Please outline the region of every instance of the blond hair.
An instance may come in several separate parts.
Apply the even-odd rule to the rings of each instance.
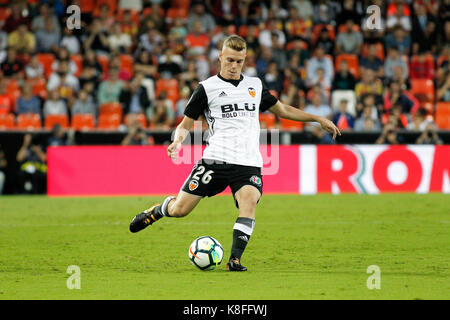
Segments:
[[[245,50],[247,49],[247,45],[245,40],[241,37],[237,35],[230,35],[232,36],[228,36],[224,41],[222,49],[223,50],[227,47],[236,51],[240,51]]]

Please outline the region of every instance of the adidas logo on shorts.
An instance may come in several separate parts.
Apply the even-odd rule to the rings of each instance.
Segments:
[[[238,238],[246,242],[250,241],[249,240],[247,236],[239,236]]]

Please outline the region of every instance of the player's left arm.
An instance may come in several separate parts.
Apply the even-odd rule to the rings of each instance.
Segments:
[[[324,130],[328,132],[333,134],[333,139],[335,139],[337,135],[341,135],[340,130],[335,126],[333,122],[326,118],[308,113],[296,108],[289,105],[283,103],[278,100],[273,106],[268,109],[271,112],[279,116],[279,117],[291,120],[305,122],[318,122]]]

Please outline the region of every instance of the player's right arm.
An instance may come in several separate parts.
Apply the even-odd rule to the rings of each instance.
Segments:
[[[185,139],[193,125],[195,120],[199,119],[199,116],[203,114],[205,109],[208,108],[208,102],[205,90],[202,84],[199,84],[197,88],[194,91],[191,97],[188,102],[184,112],[185,115],[182,121],[177,127],[175,131],[175,135],[174,140],[168,148],[168,154],[172,159],[176,158],[181,147],[182,143]]]
[[[175,131],[174,141],[169,145],[168,150],[168,156],[174,159],[176,158],[181,147],[182,142],[184,141],[189,132],[193,125],[195,120],[185,115],[182,121],[177,127]]]

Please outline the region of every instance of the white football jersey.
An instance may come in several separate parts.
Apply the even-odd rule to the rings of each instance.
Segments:
[[[262,167],[263,163],[259,148],[260,127],[259,120],[259,113],[273,106],[277,101],[263,85],[261,80],[256,77],[241,76],[241,80],[226,80],[219,75],[215,75],[201,82],[189,101],[184,114],[194,119],[203,114],[209,125],[209,138],[203,154],[203,159],[209,159],[234,164],[257,167]]]

